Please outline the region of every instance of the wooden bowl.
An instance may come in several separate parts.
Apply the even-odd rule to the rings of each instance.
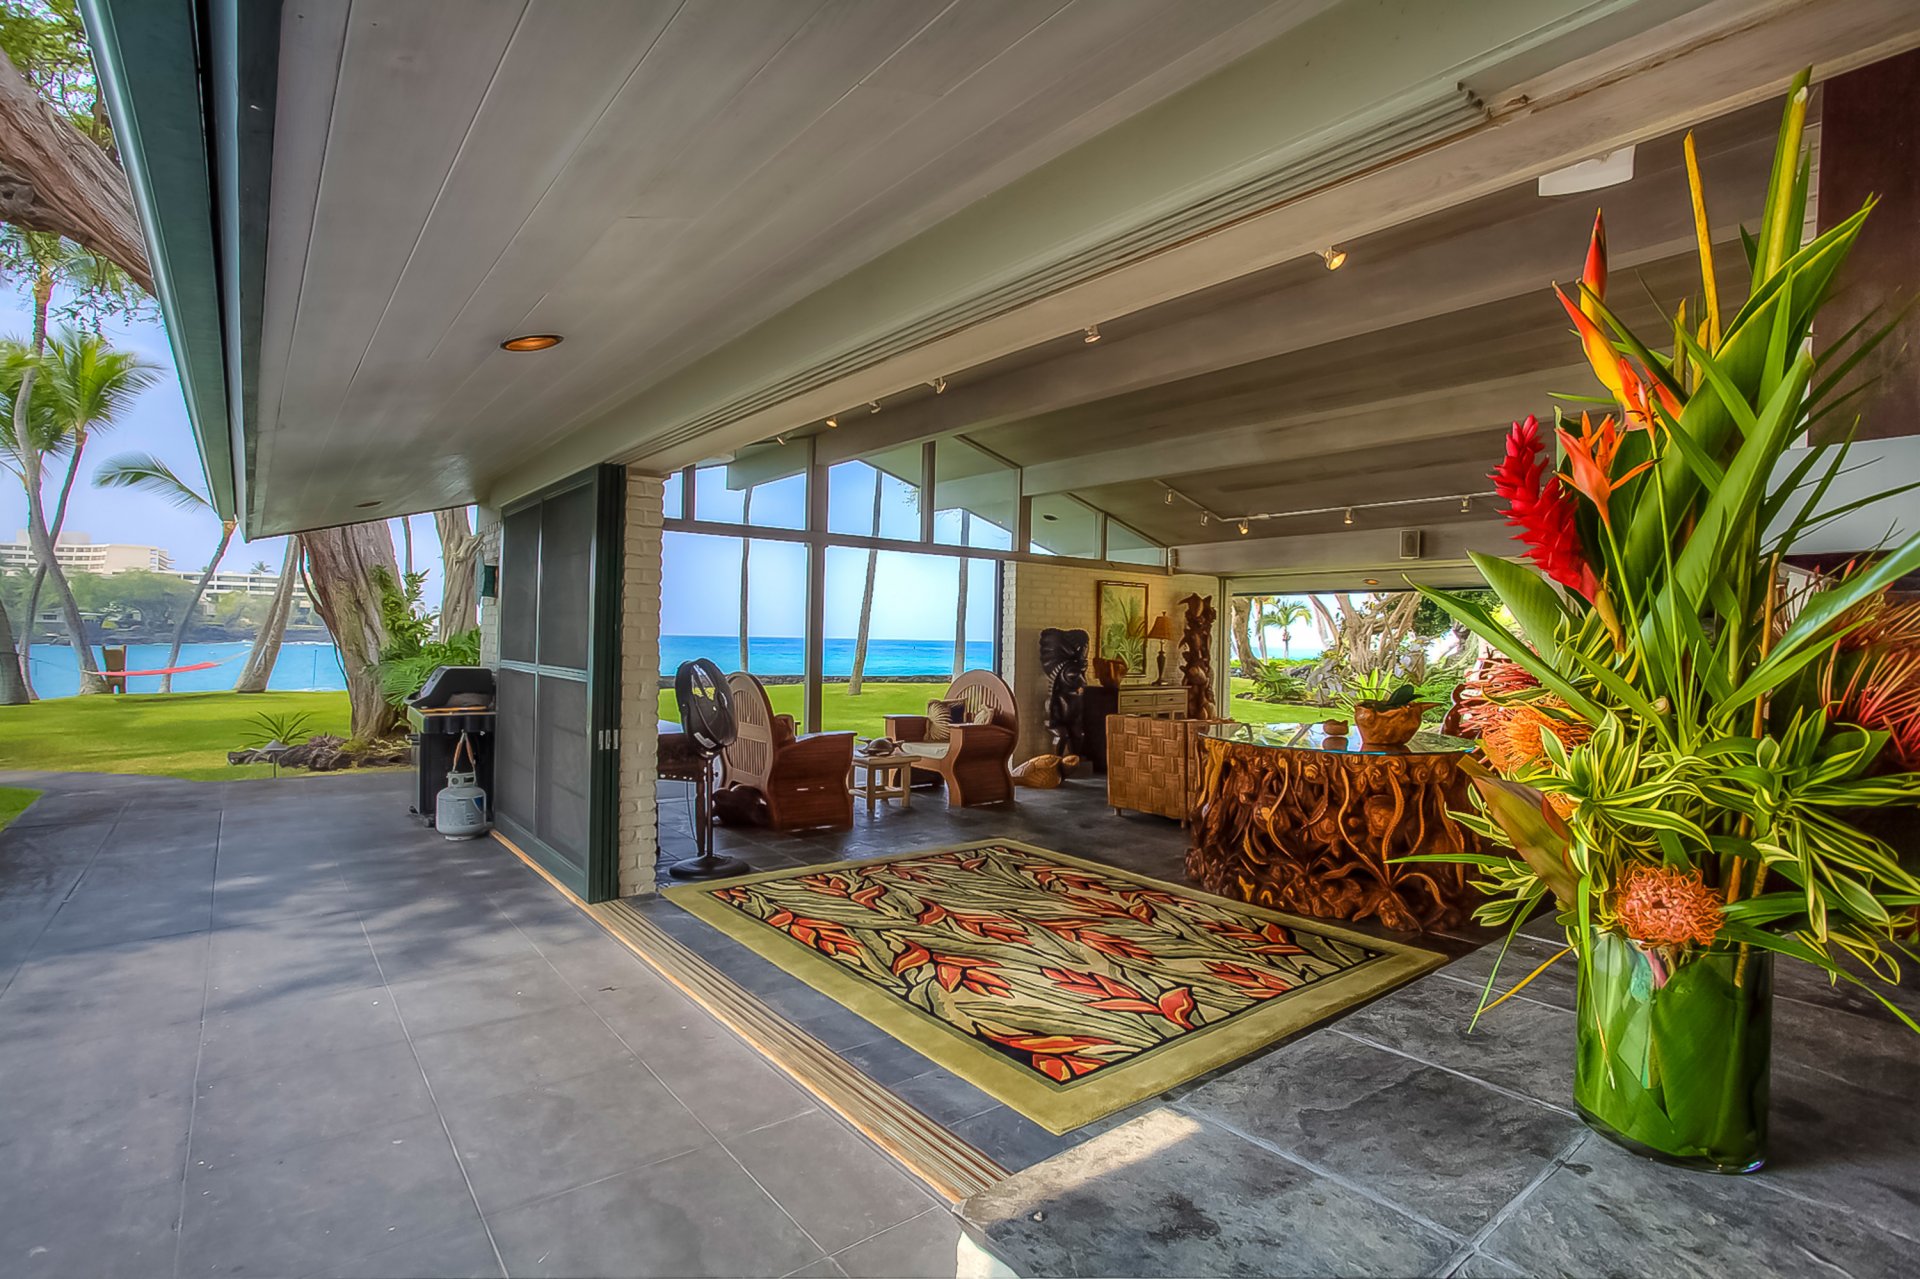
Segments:
[[[1419,729],[1424,712],[1435,707],[1439,703],[1415,701],[1395,708],[1381,709],[1358,704],[1354,709],[1354,720],[1363,741],[1368,746],[1398,746],[1406,744]]]

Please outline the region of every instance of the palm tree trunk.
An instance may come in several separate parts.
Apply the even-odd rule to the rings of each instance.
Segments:
[[[877,565],[877,551],[870,549],[867,554],[863,592],[848,690],[848,697],[858,696],[861,690],[868,644]],[[884,474],[876,468],[874,474],[874,494],[871,519],[872,535],[877,537],[880,531]]]
[[[442,549],[443,573],[442,601],[439,620],[439,639],[444,642],[477,626],[476,566],[479,540],[472,530],[465,506],[433,512]]]
[[[276,590],[234,691],[241,693],[260,693],[266,691],[282,642],[291,611],[292,601],[300,577],[301,553],[299,534],[288,537],[285,557]]]
[[[56,547],[63,528],[71,493],[77,478],[81,457],[87,441],[86,431],[77,433],[65,476],[49,527],[50,540]],[[27,659],[31,643],[32,618],[36,615],[47,572],[46,565],[36,565],[27,600],[27,629],[22,641],[20,668],[31,692],[31,680]]]
[[[959,566],[957,593],[954,655],[951,675],[956,679],[966,668],[967,635],[966,631],[970,561],[962,557],[957,561]],[[960,519],[960,545],[968,545],[970,513],[962,508]]]
[[[404,516],[400,519],[404,549],[404,573],[410,577],[414,571],[413,536],[411,526],[410,516]]]
[[[22,677],[23,666],[15,649],[13,628],[4,604],[0,602],[0,653],[5,657],[0,657],[0,705],[24,705],[30,700],[28,689]]]
[[[1266,604],[1268,597],[1255,597],[1251,611],[1251,617],[1260,657],[1264,663],[1269,657],[1267,634]]]
[[[186,633],[194,618],[211,578],[225,554],[235,529],[235,523],[223,520],[223,534],[212,557],[207,563],[197,583],[193,594],[176,626],[165,665],[169,672],[161,676],[160,693],[171,693],[171,668],[177,664]]]
[[[746,537],[742,542],[740,563],[738,629],[739,671],[750,672],[749,632],[750,570],[750,559],[752,539]],[[754,485],[749,484],[744,491],[741,524],[749,524]]]
[[[1237,664],[1242,677],[1250,678],[1252,674],[1252,660],[1248,645],[1248,617],[1251,602],[1245,596],[1231,596],[1230,600],[1231,634]]]
[[[382,567],[390,576],[398,573],[391,537],[384,522],[370,522],[302,533],[313,602],[339,650],[348,688],[351,712],[351,736],[365,743],[392,736],[403,722],[399,710],[388,703],[379,686],[375,668],[387,638],[381,616],[381,592],[372,571]]]

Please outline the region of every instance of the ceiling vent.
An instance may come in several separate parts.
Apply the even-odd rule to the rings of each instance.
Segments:
[[[1401,530],[1399,556],[1400,560],[1417,560],[1423,558],[1423,530],[1413,529],[1411,530]]]

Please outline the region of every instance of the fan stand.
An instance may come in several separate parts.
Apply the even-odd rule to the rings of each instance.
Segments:
[[[740,858],[716,856],[713,851],[713,764],[725,747],[735,740],[735,724],[723,674],[710,660],[698,659],[681,665],[676,675],[675,689],[684,731],[700,756],[702,764],[694,781],[696,806],[694,833],[699,855],[668,867],[670,877],[690,881],[746,874],[752,868]]]

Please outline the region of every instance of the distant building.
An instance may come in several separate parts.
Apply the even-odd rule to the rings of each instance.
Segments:
[[[171,553],[157,546],[95,542],[87,533],[63,531],[55,542],[55,558],[65,572],[110,575],[130,571],[172,572]],[[27,532],[20,529],[12,542],[0,543],[0,570],[32,570],[37,564]]]

